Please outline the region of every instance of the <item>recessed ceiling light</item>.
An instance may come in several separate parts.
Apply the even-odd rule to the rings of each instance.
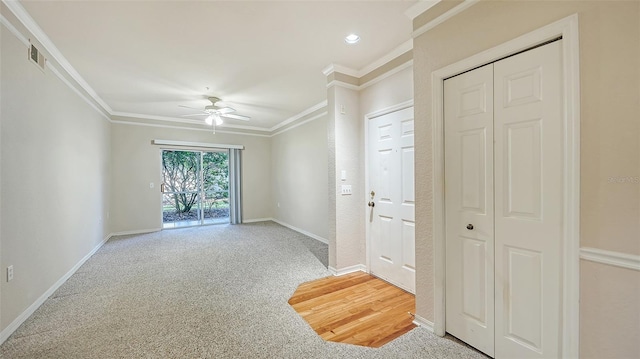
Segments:
[[[351,34],[346,37],[345,38],[345,42],[349,44],[354,44],[358,42],[359,42],[360,38],[358,35],[354,34]]]

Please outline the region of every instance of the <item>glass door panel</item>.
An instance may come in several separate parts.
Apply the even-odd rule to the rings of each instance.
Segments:
[[[228,152],[224,152],[205,152],[202,157],[203,179],[203,185],[204,189],[203,194],[204,219],[205,223],[229,223],[229,181]]]
[[[208,224],[229,223],[229,183],[228,152],[175,151],[171,150],[162,150],[163,190],[162,208],[163,216],[163,228],[172,228]]]

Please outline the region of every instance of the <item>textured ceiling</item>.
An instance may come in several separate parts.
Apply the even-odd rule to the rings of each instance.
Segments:
[[[412,24],[404,12],[416,2],[412,1],[171,1],[21,1],[22,5],[76,70],[114,112],[152,116],[175,117],[193,112],[178,105],[202,108],[209,104],[205,97],[213,95],[220,97],[243,114],[253,117],[250,122],[226,120],[227,124],[269,128],[326,99],[326,79],[321,70],[332,63],[359,70],[380,58],[411,38]],[[357,45],[348,45],[342,39],[352,31],[363,38]]]

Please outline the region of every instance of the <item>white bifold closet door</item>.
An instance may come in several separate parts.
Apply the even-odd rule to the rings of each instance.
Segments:
[[[561,263],[563,207],[562,155],[564,148],[561,79],[562,64],[560,40],[513,56],[448,79],[444,82],[445,147],[446,295],[446,331],[495,358],[550,358],[560,356],[561,294]]]

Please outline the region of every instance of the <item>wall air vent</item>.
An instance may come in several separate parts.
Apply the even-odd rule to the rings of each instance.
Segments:
[[[28,52],[29,59],[35,64],[42,70],[44,71],[45,67],[46,59],[43,54],[39,51],[39,49],[32,44],[31,43]]]

